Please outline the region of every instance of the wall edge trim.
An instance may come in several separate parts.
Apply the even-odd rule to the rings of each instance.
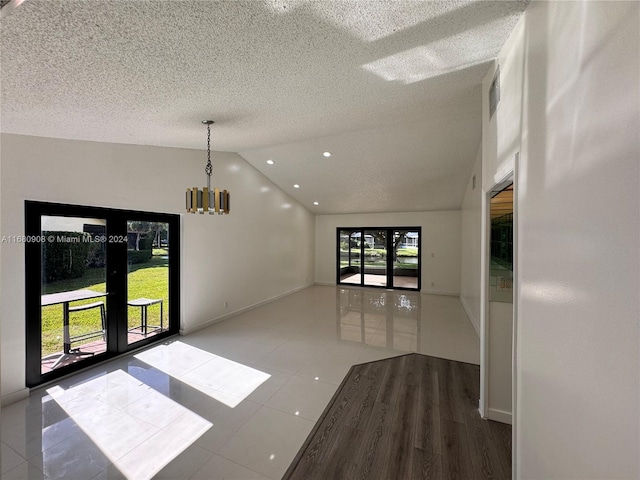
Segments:
[[[488,412],[487,418],[491,420],[507,424],[512,425],[512,412],[502,410],[493,408],[488,408]]]
[[[28,388],[24,388],[17,391],[5,395],[0,398],[0,405],[3,407],[19,401],[29,397],[30,391]]]

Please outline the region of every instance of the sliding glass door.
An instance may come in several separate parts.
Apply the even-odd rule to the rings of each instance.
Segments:
[[[26,323],[27,385],[34,386],[140,346],[156,341],[177,332],[179,325],[179,255],[169,255],[169,250],[179,252],[179,216],[27,201],[25,205],[26,217]]]
[[[41,373],[44,374],[87,358],[105,353],[107,344],[106,315],[107,292],[106,283],[106,245],[100,241],[106,234],[106,219],[99,218],[40,215],[40,230],[40,274]]]
[[[337,228],[337,284],[419,290],[421,274],[420,267],[420,243],[421,227],[395,228]]]
[[[419,290],[419,285],[420,271],[419,267],[420,257],[420,229],[395,229],[393,232],[393,254],[392,258],[393,278],[393,284],[397,287]]]
[[[362,257],[363,259],[361,240],[361,232],[358,230],[346,229],[338,230],[338,282],[340,283],[360,285],[362,281]]]
[[[384,230],[364,230],[364,280],[366,285],[371,286],[380,286],[384,287],[388,286],[387,273],[387,232]]]
[[[136,219],[127,221],[128,240],[127,259],[127,332],[127,340],[128,344],[138,343],[163,332],[168,328],[169,298],[169,262],[170,254],[169,231],[169,224],[164,222],[152,222]]]

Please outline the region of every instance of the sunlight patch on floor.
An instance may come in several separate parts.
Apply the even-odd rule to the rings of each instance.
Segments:
[[[146,350],[133,356],[138,359],[223,403],[233,409],[271,376],[261,371],[213,354],[184,343],[177,341]]]
[[[46,391],[127,479],[143,480],[151,478],[193,443],[211,427],[211,423],[121,370],[117,370],[66,389],[59,386],[50,388]],[[47,463],[47,453],[45,449],[43,463]]]

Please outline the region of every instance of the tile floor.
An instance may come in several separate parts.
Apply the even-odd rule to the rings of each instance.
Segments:
[[[199,479],[280,479],[351,365],[414,351],[471,363],[479,363],[479,340],[457,297],[367,289],[314,286],[184,337],[176,337],[137,354],[125,356],[31,393],[29,398],[2,408],[2,479]]]

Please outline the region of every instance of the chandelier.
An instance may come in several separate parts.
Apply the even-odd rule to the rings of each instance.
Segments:
[[[218,213],[219,214],[229,214],[230,209],[229,206],[230,194],[228,190],[221,190],[217,188],[212,189],[210,184],[211,180],[212,170],[210,146],[210,126],[215,122],[211,120],[204,120],[201,122],[207,126],[207,163],[205,168],[205,172],[207,176],[207,186],[202,189],[196,187],[187,189],[186,194],[186,209],[187,213],[198,213],[203,214],[207,212],[210,214]]]

